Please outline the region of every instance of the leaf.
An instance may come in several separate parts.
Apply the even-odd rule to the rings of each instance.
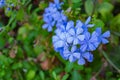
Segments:
[[[114,8],[112,4],[107,2],[102,2],[104,3],[101,3],[98,9],[98,10],[102,15],[106,15],[104,14],[111,12],[113,9]]]
[[[35,71],[34,70],[30,70],[27,74],[26,78],[27,76],[27,80],[33,80],[35,76]]]
[[[69,76],[69,74],[65,74],[62,79],[63,80],[67,80]]]
[[[66,72],[70,72],[71,71],[73,67],[73,63],[67,62],[66,65],[65,70]]]
[[[92,15],[94,6],[93,3],[93,1],[92,0],[88,0],[86,1],[85,2],[85,10],[88,15]]]
[[[71,76],[72,74],[71,79],[72,80],[83,80],[81,76],[78,72],[79,71],[74,70],[73,72],[72,70]]]

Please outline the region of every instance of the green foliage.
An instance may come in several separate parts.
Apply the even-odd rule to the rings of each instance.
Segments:
[[[42,17],[43,15],[44,9],[48,6],[48,2],[52,1],[50,0],[7,0],[7,3],[11,4],[12,2],[14,5],[14,7],[10,7],[11,9],[9,12],[7,9],[8,6],[1,9],[0,10],[0,80],[120,80],[119,70],[115,69],[114,65],[119,69],[120,69],[120,19],[120,10],[117,8],[115,8],[117,3],[118,5],[120,2],[119,0],[61,0],[64,1],[64,5],[62,7],[69,19],[76,21],[76,20],[81,19],[84,23],[85,19],[89,16],[92,16],[92,20],[91,23],[95,24],[93,28],[89,29],[91,31],[95,30],[96,27],[101,27],[103,31],[108,30],[112,31],[111,32],[111,36],[109,39],[110,43],[106,45],[100,45],[99,49],[94,52],[93,51],[94,57],[94,61],[91,63],[85,63],[87,64],[83,66],[76,64],[78,63],[71,63],[63,59],[62,58],[59,54],[54,51],[51,38],[54,33],[53,32],[49,33],[45,30],[42,29],[43,21]],[[106,55],[100,51],[104,50]],[[112,62],[112,65],[108,62]],[[107,55],[107,60],[106,58]]]

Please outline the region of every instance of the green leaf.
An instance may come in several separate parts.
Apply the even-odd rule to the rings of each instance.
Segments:
[[[99,12],[103,15],[107,14],[105,13],[110,13],[113,9],[114,8],[112,4],[107,2],[102,2],[104,3],[101,3],[98,9]]]
[[[94,6],[93,3],[93,1],[92,0],[88,0],[86,1],[85,2],[85,10],[88,15],[92,15]]]
[[[69,74],[65,74],[62,79],[63,80],[67,80],[69,76]]]
[[[73,3],[78,3],[82,0],[72,0]]]
[[[67,62],[66,65],[65,70],[66,72],[70,72],[73,68],[73,63]]]
[[[74,70],[73,72],[72,70],[71,76],[72,74],[71,79],[72,80],[83,80],[81,76],[78,72],[79,71]]]
[[[35,71],[34,70],[30,70],[27,74],[27,80],[33,80],[35,76]]]

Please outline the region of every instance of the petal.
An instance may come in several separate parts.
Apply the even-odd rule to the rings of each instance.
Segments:
[[[86,21],[85,24],[86,25],[90,22],[91,18],[90,16],[89,16]]]
[[[89,43],[89,49],[88,50],[92,51],[96,49],[92,43]]]
[[[95,25],[93,24],[88,24],[87,27],[93,27]]]
[[[62,33],[59,35],[60,39],[65,40],[66,39],[65,34],[66,33]]]
[[[59,0],[55,0],[53,1],[57,4],[59,4]]]
[[[41,27],[44,29],[45,29],[50,25],[46,24],[45,24]]]
[[[69,34],[73,35],[74,36],[75,35],[75,31],[74,28],[72,28],[69,30]]]
[[[86,38],[85,37],[84,35],[79,35],[77,38],[82,41]]]
[[[52,40],[53,43],[59,40],[59,37],[58,36],[54,36],[53,35]]]
[[[52,26],[49,25],[48,30],[48,32],[51,32],[52,30]]]
[[[90,39],[90,34],[91,33],[87,32],[85,34],[85,39],[88,40]]]
[[[109,43],[109,41],[107,39],[103,38],[102,39],[102,43],[105,44]]]
[[[83,32],[83,29],[81,28],[76,28],[76,33],[77,35]]]
[[[87,48],[87,44],[83,44],[82,46],[81,44],[80,50],[84,52],[84,50],[85,52]]]
[[[83,23],[79,20],[77,20],[76,24],[76,28],[79,28],[83,26]]]
[[[60,41],[62,40],[58,41],[53,44],[55,48],[65,47],[64,46],[64,41]]]
[[[74,57],[72,55],[69,57],[69,61],[72,62],[74,61]]]
[[[81,57],[78,61],[79,66],[80,65],[84,65],[85,64],[85,60]]]
[[[96,30],[95,30],[99,37],[100,34],[101,36],[102,30],[101,32],[101,28],[96,28]]]
[[[106,38],[110,37],[110,31],[106,31],[106,32],[102,34],[102,37],[106,37]]]
[[[77,58],[78,60],[80,57],[80,53],[76,52],[77,53],[73,53],[73,56]]]
[[[73,41],[73,45],[75,45],[79,44],[79,41],[76,37]]]
[[[67,23],[66,30],[68,30],[73,27],[74,27],[74,22],[72,21],[70,21]]]
[[[93,60],[93,54],[89,53],[91,52],[87,52],[83,54],[83,57],[89,61],[90,62],[94,61]]]
[[[71,51],[73,54],[77,49],[77,47],[76,46],[72,46]]]
[[[74,39],[73,37],[68,37],[67,40],[68,43],[72,43]]]

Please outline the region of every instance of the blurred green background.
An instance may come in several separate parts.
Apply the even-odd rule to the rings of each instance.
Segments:
[[[81,66],[76,63],[71,63],[68,61],[63,60],[59,54],[54,51],[52,44],[52,35],[54,35],[54,32],[48,33],[47,30],[42,30],[42,26],[44,23],[42,19],[42,16],[44,12],[44,9],[48,6],[49,2],[54,0],[10,0],[12,1],[17,4],[17,5],[13,7],[10,11],[8,11],[4,8],[0,9],[0,80],[120,80],[120,0],[60,0],[64,2],[63,9],[70,20],[74,20],[75,21],[79,19],[83,21],[89,16],[92,16],[92,22],[90,22],[96,25],[93,29],[92,27],[93,31],[96,27],[101,27],[103,31],[110,30],[111,34],[111,36],[109,39],[110,43],[106,45],[99,45],[101,46],[97,50],[93,52],[94,56],[94,61],[91,63],[87,63],[83,66]]]

